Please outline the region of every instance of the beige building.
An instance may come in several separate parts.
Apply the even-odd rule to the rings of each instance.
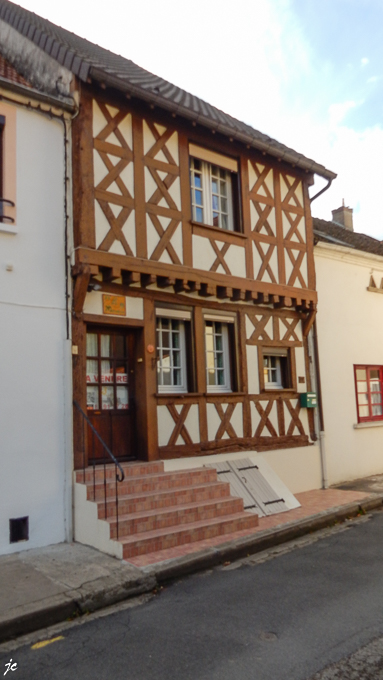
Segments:
[[[333,213],[333,222],[314,219],[315,257],[318,297],[317,327],[324,427],[323,450],[327,471],[327,481],[329,485],[383,472],[383,325],[382,321],[383,299],[383,243],[373,238],[353,231],[351,209],[343,206]]]

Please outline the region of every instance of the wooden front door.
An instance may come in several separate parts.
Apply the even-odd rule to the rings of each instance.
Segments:
[[[119,460],[125,460],[134,458],[134,428],[135,424],[134,369],[135,336],[133,330],[102,328],[87,328],[87,359],[86,363],[87,399],[87,415],[93,425],[113,454]],[[102,445],[88,426],[87,438],[88,456],[88,463],[111,462]]]

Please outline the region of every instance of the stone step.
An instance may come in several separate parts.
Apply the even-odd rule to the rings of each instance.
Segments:
[[[118,492],[119,496],[137,494],[147,492],[147,493],[176,488],[217,481],[217,474],[215,469],[201,468],[172,472],[162,472],[155,474],[148,474],[143,476],[128,478],[118,484]],[[104,500],[104,482],[93,485],[93,483],[87,484],[87,500],[93,500],[100,501]],[[106,497],[111,499],[115,497],[115,481],[106,481]]]
[[[244,512],[240,512],[224,517],[220,517],[193,523],[177,527],[171,529],[167,528],[135,535],[125,538],[119,540],[123,547],[123,559],[129,560],[129,558],[170,548],[177,546],[204,540],[248,529],[254,528],[258,526],[258,515]]]
[[[195,485],[191,487],[183,487],[141,494],[118,496],[118,507],[119,515],[135,513],[163,508],[175,507],[189,503],[202,502],[209,500],[221,498],[226,498],[230,496],[230,483],[215,481],[207,483]],[[107,518],[110,518],[116,515],[116,507],[115,496],[111,500],[108,499],[106,508]],[[98,513],[99,519],[105,519],[105,506],[104,499],[98,500]]]
[[[140,477],[149,474],[156,474],[164,471],[164,465],[163,461],[146,462],[140,461],[134,462],[124,462],[120,463],[125,475],[125,478],[136,477]],[[95,467],[89,466],[83,470],[76,471],[76,481],[79,483],[93,484],[93,480],[95,479],[96,483],[103,482],[104,478],[104,465],[96,465]],[[115,464],[107,464],[105,467],[105,476],[107,480],[115,480]]]
[[[118,535],[120,542],[126,537],[156,531],[168,528],[172,530],[179,526],[208,521],[215,518],[229,516],[243,512],[243,500],[239,498],[231,497],[223,499],[215,499],[203,502],[192,503],[174,508],[165,508],[158,510],[154,510],[137,513],[133,515],[119,515],[118,526]],[[108,520],[110,524],[110,536],[113,540],[117,538],[117,521],[115,517]]]

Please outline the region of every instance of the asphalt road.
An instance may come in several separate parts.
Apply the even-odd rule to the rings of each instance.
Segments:
[[[2,647],[0,653],[0,677],[10,661],[18,667],[6,673],[7,680],[192,680],[306,680],[315,676],[321,680],[380,680],[383,676],[383,642],[379,639],[383,634],[383,513],[374,513],[369,521],[349,523],[349,529],[316,535],[269,555],[253,558],[184,579],[165,588],[149,602],[61,630],[62,639],[39,649],[31,649],[31,644],[8,651]],[[360,649],[375,639],[367,648]]]

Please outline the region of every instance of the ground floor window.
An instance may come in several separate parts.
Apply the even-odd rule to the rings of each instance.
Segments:
[[[206,365],[207,391],[212,392],[225,391],[232,391],[231,370],[229,344],[229,332],[228,323],[205,319],[205,333]]]
[[[356,396],[358,416],[358,422],[378,420],[383,420],[383,401],[382,397],[383,371],[383,366],[358,366],[354,366],[355,372]]]
[[[157,348],[157,383],[159,392],[183,392],[187,391],[186,352],[185,345],[185,325],[184,321],[174,318],[169,318],[157,316],[156,326]]]

